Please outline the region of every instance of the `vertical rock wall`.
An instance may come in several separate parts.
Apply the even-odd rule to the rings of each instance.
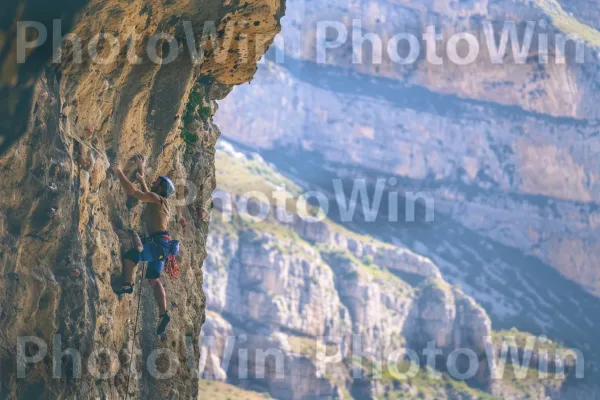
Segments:
[[[11,132],[15,139],[0,158],[0,186],[5,194],[0,201],[0,328],[1,392],[3,398],[154,398],[196,398],[197,390],[198,337],[204,316],[205,301],[202,289],[202,273],[211,193],[215,186],[214,147],[220,132],[212,122],[217,100],[225,96],[233,85],[249,81],[256,70],[256,63],[280,29],[279,20],[285,8],[280,0],[228,1],[134,1],[92,1],[79,10],[72,28],[84,47],[81,63],[73,62],[73,46],[64,47],[62,62],[41,66],[25,91],[19,92],[20,82],[10,88],[2,87],[3,94],[13,91],[31,100],[29,107],[8,109],[9,121],[26,121]],[[127,199],[116,178],[107,170],[112,159],[118,159],[132,175],[134,154],[142,153],[148,157],[147,181],[159,175],[172,176],[178,187],[170,228],[171,236],[182,241],[181,276],[176,280],[164,279],[172,321],[164,337],[156,337],[157,308],[150,288],[141,278],[143,265],[138,266],[135,295],[119,298],[112,292],[120,279],[122,251],[131,246],[124,232],[129,228],[142,230],[143,205]],[[120,42],[112,62],[95,63],[84,49],[100,33],[114,35]],[[147,58],[149,38],[160,32],[178,40],[176,48],[164,44],[156,46],[158,55],[167,60],[174,48],[178,55],[171,63],[158,64]],[[17,377],[18,337],[37,336],[23,347],[26,358],[47,353],[40,362],[27,364],[23,377]],[[200,39],[207,21],[213,21],[220,48]],[[100,58],[110,60],[110,44],[102,39],[97,46]],[[202,44],[196,64],[187,45],[194,36],[196,49]],[[81,358],[60,355],[70,348],[78,350]],[[8,40],[1,45],[8,53],[15,43]],[[140,63],[131,63],[131,52],[140,55]],[[186,35],[184,28],[189,22],[193,36]],[[79,277],[68,276],[74,270],[79,271]]]

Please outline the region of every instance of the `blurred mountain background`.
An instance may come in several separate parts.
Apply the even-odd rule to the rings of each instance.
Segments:
[[[220,357],[208,356],[202,387],[205,392],[232,398],[318,399],[475,398],[600,398],[597,385],[600,323],[600,176],[598,120],[600,23],[598,6],[594,1],[430,0],[375,0],[322,2],[290,0],[279,39],[263,60],[253,81],[237,88],[220,104],[215,119],[223,134],[216,152],[217,186],[205,265],[206,317],[204,337],[216,337],[217,354],[225,352],[227,336],[237,338],[235,349],[280,349],[285,355],[285,379],[277,379],[272,359],[268,360],[266,376],[262,379],[250,363],[249,379],[239,379],[236,351],[227,366],[219,365]],[[525,65],[506,58],[504,65],[493,65],[485,50],[473,65],[457,66],[447,60],[441,66],[429,64],[423,54],[413,65],[397,65],[383,53],[383,63],[374,62],[369,44],[364,44],[364,63],[352,64],[352,19],[361,19],[362,34],[377,33],[386,49],[388,38],[402,31],[421,37],[427,26],[434,25],[444,37],[466,31],[483,38],[483,20],[501,28],[505,21],[515,21],[521,38],[528,20],[536,22],[536,33],[579,35],[585,42],[585,63],[563,63],[540,63],[536,35]],[[318,337],[329,336],[347,337],[360,332],[364,346],[381,351],[403,347],[419,349],[434,339],[446,356],[456,348],[470,348],[481,356],[478,376],[463,383],[446,375],[435,381],[423,371],[414,378],[401,382],[388,374],[379,379],[373,376],[374,365],[363,365],[363,377],[353,378],[349,360],[323,372],[314,358]],[[331,207],[326,220],[311,224],[295,215],[290,222],[282,223],[272,197],[269,218],[259,223],[240,218],[235,209],[239,197],[254,189],[268,195],[279,187],[297,196],[314,189],[329,197]],[[359,217],[349,223],[340,220],[333,180],[340,178],[349,192],[356,179],[366,179],[372,194],[379,178],[387,182],[379,215],[373,223]],[[521,380],[509,373],[501,380],[490,379],[484,347],[491,345],[499,353],[505,337],[515,336],[521,346],[531,336],[537,341],[531,376]],[[585,356],[586,379],[576,380],[572,363],[565,377],[553,373],[541,379],[537,369],[544,353],[565,347],[580,349]],[[399,222],[390,222],[388,193],[426,192],[435,202],[435,220],[429,222],[422,202],[414,222],[402,214],[405,203],[401,200]],[[317,63],[316,34],[318,21],[338,21],[348,28],[347,44],[329,51],[326,64]],[[253,204],[256,213],[266,204]]]

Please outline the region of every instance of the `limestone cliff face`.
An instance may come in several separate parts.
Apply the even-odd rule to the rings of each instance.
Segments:
[[[210,270],[217,269],[206,286],[211,292],[208,302],[214,310],[226,312],[245,317],[271,328],[285,326],[286,328],[311,337],[324,336],[342,331],[350,325],[346,311],[340,301],[330,289],[334,286],[334,275],[310,247],[302,247],[292,242],[279,241],[274,235],[257,231],[244,231],[239,239],[227,238],[225,243],[221,237],[210,238],[207,245],[211,253],[205,264]],[[222,251],[233,250],[235,252],[222,254]],[[229,263],[223,261],[230,259]]]
[[[544,392],[553,398],[575,398],[565,394],[564,377],[551,375],[548,379],[533,377],[526,381],[513,380],[510,374],[493,380],[491,366],[498,364],[508,340],[516,336],[515,352],[523,355],[526,338],[531,337],[541,347],[555,351],[558,344],[516,331],[494,332],[487,311],[459,287],[446,281],[433,261],[410,250],[400,243],[385,243],[372,236],[357,233],[351,223],[345,228],[326,218],[316,222],[301,218],[288,203],[286,209],[269,198],[271,192],[285,187],[291,193],[298,193],[296,184],[256,153],[239,151],[224,140],[220,140],[216,153],[219,189],[215,191],[213,212],[207,244],[204,285],[208,311],[201,338],[201,376],[209,387],[211,381],[227,382],[249,391],[264,392],[277,399],[396,399],[405,396],[431,399],[448,398],[479,398],[494,395],[504,398],[538,397]],[[435,366],[447,376],[442,379],[430,378],[423,368],[413,379],[394,379],[391,374],[376,369],[389,367],[389,356],[401,349],[410,349],[419,355],[432,341],[440,352]],[[470,352],[476,358],[471,366],[462,356],[457,359],[457,369],[462,372],[475,367],[476,373],[467,382],[469,386],[448,377],[447,361],[456,349]],[[254,198],[244,207],[243,197],[251,190],[260,191],[270,202]],[[536,352],[532,366],[537,369],[542,352]],[[329,362],[322,362],[325,355],[333,356]]]
[[[265,68],[259,70],[252,85],[240,87],[221,103],[225,111],[216,117],[230,139],[255,147],[267,160],[294,177],[335,196],[330,176],[346,178],[346,187],[352,187],[355,178],[397,178],[397,184],[389,192],[427,192],[434,198],[436,216],[431,223],[403,221],[397,224],[365,225],[366,231],[392,242],[396,241],[431,259],[448,281],[459,286],[485,308],[497,328],[509,329],[513,327],[542,334],[575,347],[587,349],[588,359],[596,359],[600,353],[595,334],[600,328],[596,310],[600,305],[597,260],[600,255],[600,191],[597,154],[600,149],[595,103],[598,95],[597,46],[586,46],[586,63],[538,66],[535,44],[526,64],[494,66],[476,64],[457,69],[448,63],[443,71],[420,58],[413,66],[387,65],[350,64],[349,39],[343,48],[331,50],[329,65],[316,65],[314,50],[316,20],[340,21],[350,28],[349,12],[363,21],[363,32],[395,33],[408,31],[417,35],[428,24],[445,27],[444,34],[465,31],[478,34],[482,20],[570,22],[566,28],[583,28],[575,22],[591,21],[594,12],[585,1],[559,1],[573,15],[552,19],[553,14],[538,6],[556,2],[485,1],[427,2],[436,12],[410,1],[382,2],[378,1],[319,3],[320,7],[309,7],[303,1],[289,0],[283,27],[284,45],[279,45],[286,61],[278,64],[275,51]],[[250,141],[236,134],[244,128],[261,133]],[[549,23],[547,33],[555,33],[560,29]],[[278,104],[275,112],[264,104]],[[454,12],[459,4],[466,10]]]
[[[463,99],[482,100],[504,105],[513,105],[545,115],[585,119],[598,116],[594,103],[598,98],[597,88],[590,83],[598,79],[597,56],[600,43],[600,34],[594,29],[593,16],[597,7],[584,6],[576,0],[539,0],[531,1],[515,0],[466,0],[459,3],[449,0],[381,2],[377,0],[347,2],[333,2],[317,7],[307,7],[303,0],[292,2],[287,16],[295,20],[286,31],[285,53],[295,58],[313,62],[317,59],[316,31],[318,20],[340,21],[351,34],[354,17],[361,20],[361,34],[376,33],[383,43],[380,61],[364,47],[363,62],[355,64],[351,37],[341,46],[327,52],[327,64],[364,73],[370,76],[397,79],[426,88],[434,92],[455,95]],[[482,20],[494,25],[494,38],[499,42],[504,22],[513,22],[522,34],[528,22],[535,24],[530,48],[525,53],[527,61],[518,63],[510,52],[501,64],[492,62]],[[451,62],[446,45],[451,34],[468,32],[476,37],[481,56],[463,65]],[[392,61],[387,45],[396,33],[414,34],[421,44],[416,62],[405,65]],[[567,47],[569,62],[557,63],[555,33],[578,34],[588,46],[585,50],[585,63],[576,63],[571,49]],[[421,41],[424,31],[433,25],[441,38],[435,46],[437,58],[426,56],[425,43]],[[540,51],[538,46],[540,34],[548,34],[548,63],[539,62]],[[409,54],[408,46],[400,45],[398,52],[403,58]],[[463,57],[467,53],[467,47],[457,46]]]
[[[66,46],[62,63],[42,66],[34,56],[11,70],[15,48],[15,26],[2,34],[3,73],[2,94],[11,94],[13,103],[2,101],[9,119],[15,123],[0,160],[0,186],[5,194],[0,201],[1,299],[0,330],[1,394],[9,398],[196,398],[198,390],[196,367],[199,355],[197,339],[204,316],[205,300],[202,287],[209,205],[215,184],[214,147],[220,132],[211,119],[216,110],[215,100],[223,98],[233,85],[251,80],[258,60],[279,31],[285,2],[277,1],[170,1],[92,1],[71,9],[73,17],[72,30],[85,46],[100,32],[113,34],[121,42],[113,62],[95,63],[85,51],[81,63],[72,62],[72,49]],[[119,160],[131,175],[132,157],[139,152],[148,156],[147,180],[159,175],[171,175],[178,187],[170,228],[171,236],[182,242],[181,277],[177,280],[164,279],[172,321],[163,339],[155,335],[157,312],[152,293],[143,280],[137,279],[134,296],[117,298],[111,290],[120,278],[122,250],[131,246],[124,231],[129,228],[143,230],[142,218],[143,206],[127,199],[117,180],[107,170],[111,159]],[[17,337],[37,336],[48,345],[46,358],[27,367],[25,377],[16,377]],[[172,62],[156,63],[142,56],[151,36],[160,32],[178,40],[178,55]],[[206,22],[213,21],[221,48],[200,40]],[[83,368],[79,376],[76,360],[66,356],[53,361],[52,353],[71,348],[80,351]],[[191,57],[184,28],[189,23],[200,50],[197,62]],[[141,55],[139,64],[128,62],[128,51]],[[98,50],[104,58],[111,47],[101,41]],[[25,354],[32,357],[39,349],[29,342]],[[167,58],[167,47],[158,45],[161,58]],[[15,21],[23,17],[22,8],[15,7]],[[62,368],[61,376],[53,377],[53,366]],[[68,276],[74,270],[79,270],[79,277]],[[138,298],[141,302],[137,322]]]
[[[263,148],[299,148],[313,152],[332,164],[331,168],[340,174],[351,167],[350,177],[371,171],[407,178],[400,187],[434,192],[438,209],[476,233],[534,256],[593,293],[600,293],[596,262],[600,252],[597,242],[600,183],[595,155],[599,151],[598,128],[598,47],[600,32],[588,25],[597,11],[582,1],[440,1],[352,2],[332,2],[311,8],[300,0],[289,3],[281,51],[286,61],[261,71],[254,85],[242,88],[224,103],[231,107],[218,118],[229,134],[249,126],[262,134],[246,143]],[[537,23],[526,63],[518,64],[509,56],[501,66],[490,62],[482,21],[494,22],[498,41],[504,21],[514,21],[522,32],[528,20]],[[445,65],[434,65],[425,58],[425,45],[421,44],[421,56],[411,65],[394,64],[386,55],[386,43],[393,34],[407,32],[421,37],[426,27],[432,25],[446,38],[436,46]],[[550,35],[574,33],[585,38],[584,63],[569,62],[558,65],[552,39],[549,63],[540,64],[537,39],[542,32]],[[318,20],[334,20],[346,25],[349,38],[342,47],[328,51],[327,65],[317,65],[315,30]],[[481,53],[475,62],[461,67],[449,61],[443,49],[449,36],[458,32],[469,32],[479,38]],[[363,64],[352,63],[352,18],[361,18],[363,34],[377,33],[383,42],[382,63],[375,64],[365,44]],[[253,106],[260,93],[270,93],[263,100],[282,104],[275,114]],[[245,143],[245,139],[234,134],[229,137]],[[540,28],[539,20],[548,23]],[[252,120],[244,117],[252,112]]]
[[[236,211],[239,201],[231,182],[252,182],[253,178],[248,171],[244,175],[237,168],[238,174],[224,175],[220,184],[230,189],[228,202],[222,192],[217,196],[207,244],[204,285],[209,313],[203,329],[201,375],[205,379],[225,381],[249,389],[263,391],[278,399],[348,398],[379,398],[396,390],[391,383],[368,377],[373,373],[365,362],[363,378],[352,376],[353,361],[366,353],[383,358],[404,347],[420,352],[428,342],[434,341],[447,355],[456,348],[473,349],[478,356],[485,355],[486,338],[491,337],[491,323],[487,314],[474,300],[443,280],[434,262],[401,246],[394,246],[344,229],[328,220],[312,222],[295,215],[288,221],[279,219],[281,209],[273,209],[264,222],[253,222]],[[227,145],[221,142],[217,152],[218,166],[225,169],[244,164],[251,170],[267,171],[270,167],[258,157],[241,161],[245,156],[240,153],[223,154]],[[337,342],[342,359],[323,368],[317,357],[318,346],[325,343],[325,337]],[[476,380],[483,386],[489,386],[489,374],[483,360]],[[261,352],[281,355],[262,362]],[[264,204],[253,202],[250,210],[266,209]],[[452,397],[441,388],[440,397]],[[248,371],[240,376],[240,367]],[[267,372],[261,374],[263,363]]]
[[[439,280],[432,280],[425,283],[420,289],[415,305],[411,310],[404,332],[411,349],[424,349],[432,340],[446,355],[457,349],[469,349],[478,355],[479,362],[477,378],[482,385],[490,387],[491,383],[486,356],[486,346],[491,344],[492,330],[491,321],[484,309],[471,298],[460,291]]]
[[[204,282],[209,312],[202,332],[202,378],[231,382],[246,388],[268,392],[277,399],[324,398],[351,398],[342,396],[352,390],[350,372],[353,351],[359,348],[368,353],[387,355],[405,345],[412,349],[420,349],[422,342],[434,341],[449,353],[456,348],[472,348],[480,355],[485,353],[485,337],[491,336],[491,324],[486,313],[468,297],[440,281],[440,292],[450,291],[449,295],[435,296],[429,284],[418,290],[377,265],[367,266],[336,241],[317,244],[326,247],[319,251],[301,239],[286,238],[257,229],[245,229],[236,234],[223,232],[214,227],[220,222],[213,220],[212,232],[207,243],[206,278]],[[321,371],[315,355],[317,345],[324,336],[341,340],[340,351],[344,352],[344,362],[332,365]],[[358,393],[375,397],[386,392],[380,381],[366,379],[357,381],[363,386]],[[260,375],[261,361],[257,361],[257,352],[274,351],[282,354],[280,370],[273,358],[266,361],[266,375]],[[240,363],[248,368],[248,375],[240,379],[239,373]],[[481,382],[487,384],[485,361],[482,361]],[[248,361],[240,360],[241,348],[248,352]],[[399,271],[405,265],[396,262]],[[282,371],[282,376],[278,378],[277,371]]]

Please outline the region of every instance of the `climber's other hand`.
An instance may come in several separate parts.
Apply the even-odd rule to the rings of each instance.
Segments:
[[[143,173],[145,165],[145,160],[146,160],[145,156],[140,153],[139,153],[135,156],[137,168],[141,172],[139,173]]]
[[[115,161],[111,163],[111,170],[116,173],[122,172],[120,165],[118,161]]]

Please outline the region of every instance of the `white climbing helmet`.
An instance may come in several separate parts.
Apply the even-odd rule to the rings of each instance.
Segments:
[[[175,191],[175,187],[173,183],[169,178],[164,176],[160,176],[159,178],[161,181],[165,190],[165,197],[170,197]]]

